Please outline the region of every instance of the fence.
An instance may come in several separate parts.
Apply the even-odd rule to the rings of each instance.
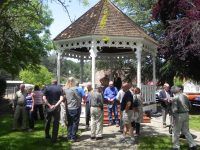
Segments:
[[[155,103],[156,101],[155,93],[156,91],[156,86],[154,85],[142,85],[141,90],[142,97],[144,98],[144,104],[146,104]]]
[[[5,94],[5,98],[14,99],[15,94],[17,90],[17,87],[7,87],[6,90]]]

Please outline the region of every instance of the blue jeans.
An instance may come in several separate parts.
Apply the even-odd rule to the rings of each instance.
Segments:
[[[26,107],[27,116],[28,116],[29,127],[30,129],[34,129],[34,119],[33,114],[35,113],[31,112],[31,108]]]
[[[90,105],[88,101],[86,104],[86,108],[85,106],[86,110],[86,126],[89,126],[89,122],[91,117],[90,114]]]
[[[110,105],[112,104],[108,104],[108,111],[109,123],[114,124],[112,123],[116,124],[119,124],[118,114],[117,103],[115,100],[114,104]],[[115,117],[114,123],[112,117],[112,111],[114,114],[114,119]]]
[[[75,140],[77,139],[77,135],[76,134],[78,130],[79,118],[80,118],[79,111],[79,107],[78,109],[70,110],[68,110],[67,117],[68,123],[67,127],[68,131],[68,139]]]

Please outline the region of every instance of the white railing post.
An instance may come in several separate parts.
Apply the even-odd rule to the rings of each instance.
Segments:
[[[92,41],[91,49],[89,50],[90,54],[90,55],[92,58],[92,87],[94,90],[95,86],[95,71],[96,73],[95,69],[96,71],[95,67],[97,52],[98,52],[94,43],[94,41]]]

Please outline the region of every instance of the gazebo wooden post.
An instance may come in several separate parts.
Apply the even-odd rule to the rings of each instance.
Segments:
[[[109,60],[109,64],[110,72],[109,81],[113,81],[113,62],[111,58]]]
[[[80,83],[83,83],[83,79],[84,69],[83,71],[84,63],[83,56],[81,54],[80,63]]]
[[[152,54],[153,66],[153,84],[156,85],[156,55],[154,54]]]
[[[137,47],[137,49],[135,53],[136,53],[137,63],[137,88],[138,86],[141,90],[141,62],[142,48],[142,44],[139,44]]]
[[[62,51],[58,50],[57,55],[57,83],[60,84],[60,75],[61,61],[60,63],[61,59],[61,52]]]
[[[94,41],[92,41],[91,49],[89,50],[91,58],[92,58],[92,87],[94,90],[95,86],[95,74],[96,70],[95,65],[96,61],[97,51],[95,44],[94,46]]]

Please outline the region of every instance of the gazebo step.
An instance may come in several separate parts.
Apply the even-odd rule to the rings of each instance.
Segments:
[[[143,117],[143,122],[141,123],[151,123],[151,118],[146,116],[145,113]]]

